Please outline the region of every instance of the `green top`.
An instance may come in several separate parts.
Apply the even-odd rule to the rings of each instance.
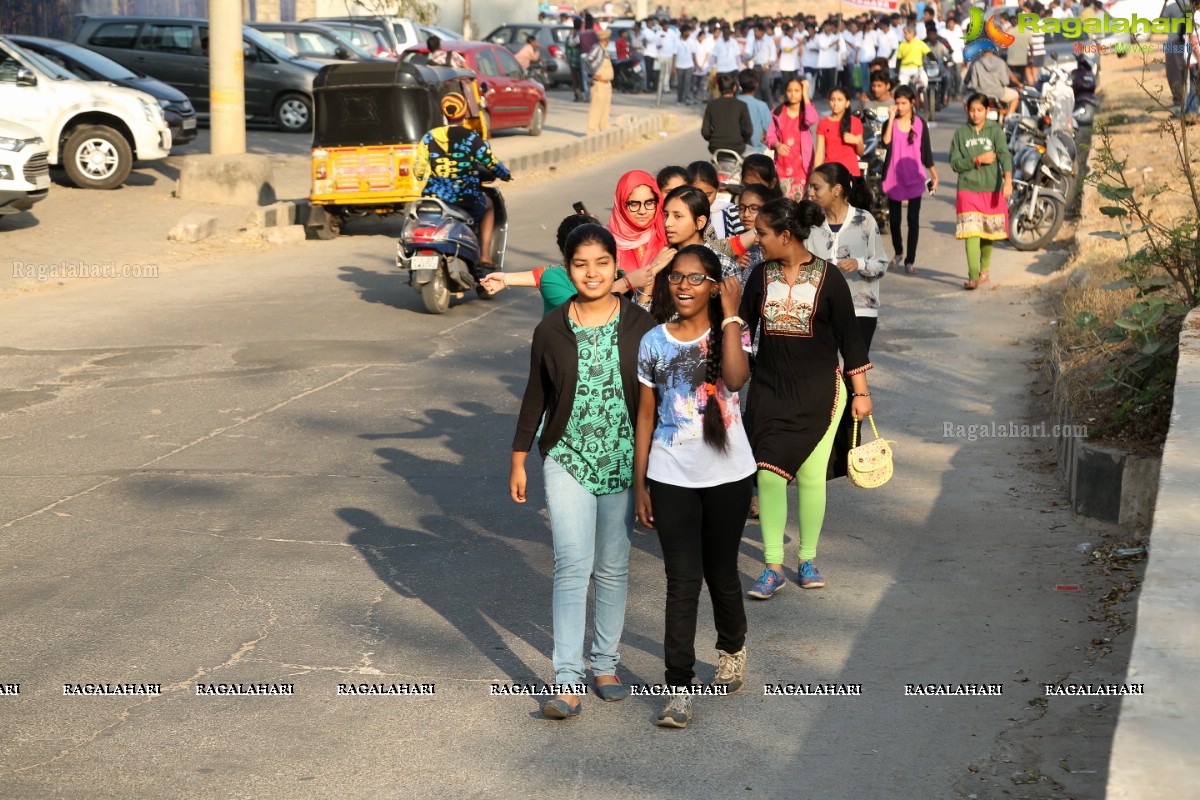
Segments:
[[[991,192],[1000,190],[1003,185],[1003,174],[1012,172],[1012,157],[1001,128],[995,121],[987,120],[980,132],[970,124],[962,125],[955,133],[951,144],[950,157],[951,168],[958,174],[958,191]],[[973,159],[984,152],[997,152],[997,161],[977,167]]]
[[[634,433],[622,387],[617,336],[620,316],[608,323],[592,328],[580,327],[571,319],[570,326],[577,339],[579,377],[570,418],[563,436],[547,454],[593,495],[607,495],[623,491],[632,485],[633,471]]]
[[[572,299],[578,292],[571,280],[565,265],[550,265],[543,271],[538,284],[539,291],[543,299],[543,315]],[[624,270],[617,271],[618,282],[626,276]]]

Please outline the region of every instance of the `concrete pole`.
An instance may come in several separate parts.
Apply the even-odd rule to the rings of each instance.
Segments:
[[[211,152],[215,155],[240,155],[246,153],[244,77],[242,21],[242,0],[209,0],[209,36],[208,51],[209,59]]]
[[[473,39],[472,32],[472,13],[471,0],[463,0],[463,10],[462,31],[464,39],[469,41]]]
[[[649,14],[649,4],[648,0],[636,0],[635,7],[635,14],[637,19],[642,20],[646,19]]]

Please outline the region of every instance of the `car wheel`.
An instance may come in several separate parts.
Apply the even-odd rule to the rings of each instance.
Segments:
[[[274,112],[275,123],[280,130],[286,132],[302,132],[310,129],[312,122],[312,103],[309,98],[301,94],[285,94],[277,101]]]
[[[118,187],[125,181],[132,167],[133,159],[131,146],[120,133],[108,127],[97,125],[89,125],[76,128],[68,137],[60,160],[71,182],[80,188],[111,189]]]
[[[544,120],[544,111],[543,106],[539,104],[535,107],[529,127],[529,136],[539,136],[543,132]]]

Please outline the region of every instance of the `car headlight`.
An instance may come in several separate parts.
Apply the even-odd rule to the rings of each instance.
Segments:
[[[164,98],[158,98],[157,101],[159,106],[164,109],[168,108],[171,104],[170,101]]]
[[[18,138],[6,137],[0,137],[0,150],[6,150],[14,152],[18,152],[22,150],[26,144],[26,140]]]
[[[141,105],[147,121],[152,122],[166,121],[160,106],[156,103],[152,105],[139,97],[139,102]]]

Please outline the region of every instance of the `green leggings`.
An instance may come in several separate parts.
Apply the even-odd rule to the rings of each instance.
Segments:
[[[838,425],[847,402],[844,384],[838,393],[836,410],[831,424],[816,447],[803,464],[795,477],[797,484],[800,540],[799,555],[800,562],[814,559],[825,515],[827,470]],[[782,564],[784,556],[784,533],[787,517],[787,479],[772,471],[760,469],[757,474],[761,528],[764,546],[764,560],[766,564]]]
[[[994,243],[992,239],[986,239],[976,236],[965,239],[968,265],[969,280],[978,280],[981,273],[989,270]]]

